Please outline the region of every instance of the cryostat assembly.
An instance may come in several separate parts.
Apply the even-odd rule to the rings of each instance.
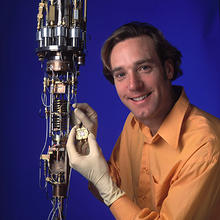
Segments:
[[[78,76],[79,76],[79,67],[85,63],[86,31],[86,20],[87,0],[42,0],[39,4],[39,12],[37,16],[37,30],[36,37],[38,45],[36,52],[39,59],[42,63],[41,68],[44,73],[43,84],[43,90],[41,98],[45,110],[46,126],[46,137],[45,144],[41,153],[40,159],[44,162],[44,167],[45,187],[49,182],[52,186],[52,199],[53,207],[47,219],[58,220],[65,219],[64,210],[64,200],[67,196],[70,176],[70,170],[66,147],[66,142],[71,128],[70,117],[70,108],[73,103],[76,103]],[[86,140],[88,136],[87,131],[82,125],[77,131],[77,140]]]

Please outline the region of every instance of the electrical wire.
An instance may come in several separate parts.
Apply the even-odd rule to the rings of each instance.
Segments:
[[[59,203],[61,202],[59,202],[57,208],[58,208],[59,216],[62,218],[60,220],[64,219],[62,217],[62,213],[60,207],[61,206],[63,205]]]
[[[46,133],[45,138],[45,142],[42,150],[40,156],[42,155],[46,147],[48,138],[48,118],[46,115],[46,131],[45,135]]]
[[[56,214],[58,208],[57,206],[53,212],[53,216],[52,214],[51,220],[54,220],[54,218]]]
[[[51,220],[49,219],[53,220],[54,217],[56,212],[56,200],[54,198],[52,201],[51,199],[52,206],[53,206],[48,216],[47,220]],[[53,201],[55,200],[55,202]],[[53,215],[51,214],[53,213]],[[52,218],[51,216],[52,215]]]
[[[46,94],[42,92],[41,96],[41,100],[44,107],[49,107],[49,105],[47,105],[47,95]]]
[[[46,115],[46,127],[45,142],[43,148],[40,154],[40,159],[39,163],[40,161],[39,172],[39,184],[40,188],[42,188],[41,185],[41,178],[42,174],[41,176],[42,172],[41,168],[42,162],[41,161],[41,157],[46,147],[48,138],[48,119]],[[45,186],[46,188],[46,185]]]
[[[67,197],[65,207],[65,216],[67,216],[67,212],[68,200],[70,193],[70,184],[69,184],[68,183],[67,193]],[[70,168],[69,179],[69,183],[71,182],[70,181],[72,172],[72,168]]]

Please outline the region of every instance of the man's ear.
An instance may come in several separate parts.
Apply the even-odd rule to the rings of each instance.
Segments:
[[[174,69],[173,62],[169,59],[170,60],[166,60],[165,63],[164,67],[165,67],[166,76],[168,80],[172,80],[174,75]]]

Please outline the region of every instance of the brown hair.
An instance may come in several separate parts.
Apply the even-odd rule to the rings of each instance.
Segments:
[[[101,51],[101,55],[103,66],[103,72],[105,77],[113,84],[114,84],[114,80],[111,71],[110,57],[113,47],[118,43],[127,39],[141,36],[145,35],[150,37],[152,38],[155,45],[155,48],[162,64],[163,66],[166,60],[171,60],[172,63],[174,68],[174,75],[172,79],[173,81],[177,78],[182,75],[182,70],[180,69],[181,59],[182,56],[180,51],[178,50],[167,41],[159,30],[153,26],[147,23],[136,22],[132,22],[122,26],[117,29],[113,33],[105,42],[103,46]]]

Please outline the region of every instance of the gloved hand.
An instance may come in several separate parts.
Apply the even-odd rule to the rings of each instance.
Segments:
[[[73,106],[75,109],[73,113],[73,124],[75,125],[79,123],[82,123],[85,128],[86,128],[92,133],[96,136],[97,134],[97,129],[98,125],[97,114],[87,103],[76,103],[78,104],[74,104]]]
[[[88,137],[88,143],[90,150],[88,155],[80,154],[76,149],[76,142],[75,138],[76,132],[74,127],[71,131],[69,135],[66,147],[68,153],[70,166],[77,171],[87,179],[92,182],[97,189],[105,204],[109,206],[120,197],[125,193],[119,188],[116,185],[111,178],[109,174],[109,169],[106,161],[96,141],[94,134],[90,133]]]

